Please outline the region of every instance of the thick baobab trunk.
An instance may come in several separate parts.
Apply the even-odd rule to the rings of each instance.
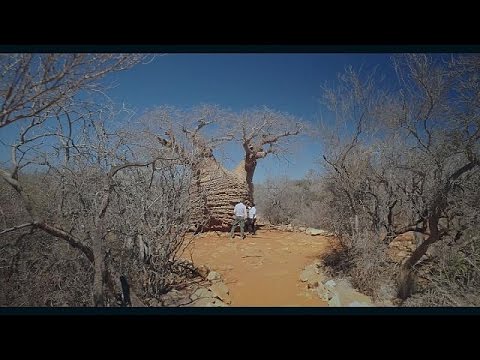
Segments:
[[[199,172],[196,184],[196,194],[193,208],[196,213],[194,219],[204,219],[206,223],[205,228],[211,230],[226,230],[230,229],[233,219],[233,209],[235,204],[240,200],[247,200],[250,204],[254,202],[254,191],[253,178],[257,163],[257,159],[265,157],[266,153],[258,149],[244,145],[246,152],[245,160],[242,160],[233,171],[229,171],[219,164],[213,156],[208,156],[201,161],[198,168]],[[197,220],[194,222],[198,224],[202,222]],[[201,212],[202,207],[204,210],[202,214]]]
[[[245,151],[244,169],[245,171],[245,177],[248,189],[248,199],[250,203],[254,203],[254,191],[253,178],[255,171],[258,159],[264,158],[268,153],[263,150],[261,146],[253,146],[247,142],[242,145]]]
[[[257,165],[256,159],[253,159],[253,161],[246,161],[244,166],[246,174],[246,182],[248,189],[248,195],[247,199],[250,203],[254,203],[254,197],[253,199],[254,193],[253,177],[256,167],[256,163]]]
[[[249,189],[247,185],[245,171],[245,166],[243,161],[232,171],[227,170],[222,166],[212,157],[204,158],[200,163],[199,170],[194,188],[195,194],[193,197],[192,210],[193,211],[192,218],[194,223],[199,224],[205,224],[204,229],[213,230],[227,230],[231,227],[233,219],[233,209],[235,204],[240,200],[249,199]]]

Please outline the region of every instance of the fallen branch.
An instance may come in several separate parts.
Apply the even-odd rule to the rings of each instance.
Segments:
[[[10,228],[4,229],[4,230],[0,232],[0,235],[2,235],[6,233],[18,230],[22,228],[34,226],[36,224],[32,223],[27,223],[19,225]]]

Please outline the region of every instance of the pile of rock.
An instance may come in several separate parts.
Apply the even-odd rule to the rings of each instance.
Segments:
[[[384,306],[392,306],[391,302],[387,301],[377,304],[373,304],[370,298],[354,289],[348,280],[344,279],[327,279],[322,270],[321,263],[318,259],[316,262],[305,267],[300,276],[300,280],[306,283],[309,290],[314,292],[321,298],[328,303],[329,307],[361,307]]]
[[[313,236],[319,236],[317,235],[324,236],[334,236],[334,234],[330,232],[324,230],[313,228],[306,228],[305,231],[306,234]]]
[[[187,288],[182,291],[172,290],[162,296],[161,300],[156,303],[152,303],[151,306],[187,307],[224,307],[231,303],[231,300],[228,287],[226,286],[218,273],[214,271],[208,271],[208,267],[203,266],[198,270],[206,280],[202,286],[190,287]]]
[[[286,225],[282,224],[283,225],[277,225],[269,227],[280,231],[297,232],[303,232],[309,235],[314,236],[334,236],[334,234],[325,230],[308,227],[301,226],[297,226],[290,224]]]

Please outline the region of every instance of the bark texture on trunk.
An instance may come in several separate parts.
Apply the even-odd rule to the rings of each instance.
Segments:
[[[232,172],[226,169],[216,161],[213,157],[209,157],[202,160],[200,164],[196,182],[194,185],[194,194],[192,202],[192,217],[193,223],[198,224],[205,223],[204,230],[224,231],[230,229],[233,219],[233,209],[236,203],[240,200],[249,199],[249,188],[246,181],[245,165],[243,160]]]

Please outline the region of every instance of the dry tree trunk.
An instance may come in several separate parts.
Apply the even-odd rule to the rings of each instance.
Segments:
[[[415,264],[426,254],[429,246],[440,239],[440,235],[438,227],[439,216],[435,215],[428,220],[430,233],[429,237],[423,241],[401,265],[398,277],[398,297],[403,300],[404,300],[412,295],[414,291],[414,275],[413,273]]]

